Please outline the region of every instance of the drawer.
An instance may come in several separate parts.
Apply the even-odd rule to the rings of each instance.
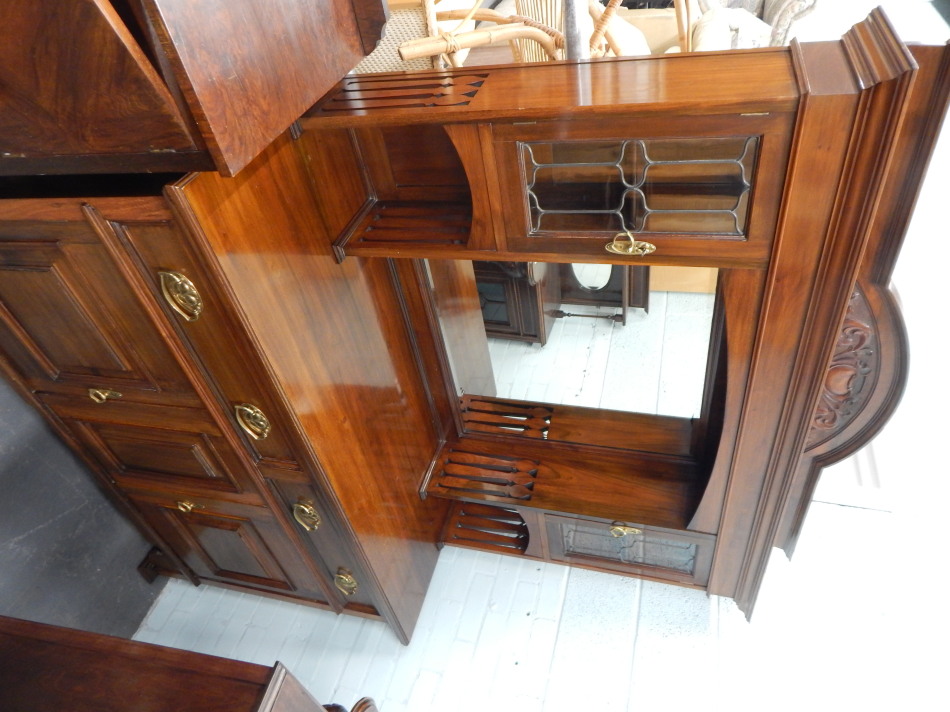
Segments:
[[[668,581],[686,585],[705,586],[708,580],[715,539],[712,535],[640,526],[624,522],[607,522],[547,514],[545,520],[550,558],[556,561]]]
[[[331,507],[312,485],[286,481],[268,480],[272,489],[293,521],[302,541],[316,560],[320,562],[328,578],[334,582],[338,595],[346,607],[377,616],[371,582],[357,562],[346,545],[344,535]]]
[[[39,394],[40,401],[119,485],[162,488],[175,487],[185,492],[212,494],[255,503],[261,501],[250,468],[235,451],[207,412],[202,409],[154,406],[109,399],[99,405],[57,394]]]
[[[239,312],[229,297],[227,286],[217,278],[213,263],[205,262],[200,253],[183,231],[170,224],[125,224],[125,232],[141,259],[156,300],[160,301],[186,342],[191,346],[220,392],[231,419],[253,457],[267,465],[287,469],[296,469],[298,460],[292,445],[291,422],[281,401],[274,396],[268,369],[257,353],[243,326]]]

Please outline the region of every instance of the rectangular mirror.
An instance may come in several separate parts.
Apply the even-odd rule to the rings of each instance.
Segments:
[[[589,411],[591,421],[620,420],[624,412],[689,421],[702,417],[709,374],[709,354],[718,352],[718,344],[710,343],[715,330],[717,269],[704,268],[502,262],[480,263],[434,261],[427,264],[443,341],[454,380],[455,395],[462,399],[464,409],[510,410],[515,423],[500,426],[512,433],[525,430],[512,402],[503,407],[492,404],[492,399],[535,405],[566,406],[576,418]],[[474,414],[466,422],[479,422]],[[538,437],[549,437],[546,429]]]

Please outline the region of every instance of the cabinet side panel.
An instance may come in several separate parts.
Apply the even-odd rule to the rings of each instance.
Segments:
[[[283,2],[275,0],[215,0],[198,3],[183,0],[147,0],[146,7],[169,56],[177,80],[220,171],[231,176],[246,165],[364,57],[364,50],[355,12],[350,2],[314,0]]]
[[[0,111],[0,153],[7,163],[39,157],[158,151],[193,151],[197,149],[168,91],[108,2],[61,3],[55,0],[35,0],[29,3],[4,3],[0,10],[0,61],[3,102]]]
[[[407,335],[388,265],[382,261],[349,259],[338,265],[316,210],[307,170],[290,139],[276,141],[248,170],[233,180],[205,173],[185,185],[180,196],[205,235],[285,393],[321,465],[378,582],[387,597],[380,609],[404,638],[412,630],[437,557],[436,541],[446,505],[419,499],[418,485],[437,447],[437,438],[425,391]]]

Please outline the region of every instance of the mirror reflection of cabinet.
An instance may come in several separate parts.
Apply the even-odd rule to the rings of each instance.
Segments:
[[[785,543],[778,533],[803,477],[796,473],[833,347],[866,251],[894,255],[896,234],[875,211],[888,203],[893,209],[914,183],[888,171],[890,162],[931,150],[932,138],[918,128],[937,126],[933,108],[947,103],[946,50],[907,50],[878,11],[840,42],[747,52],[703,53],[593,62],[461,69],[438,73],[438,96],[429,104],[418,101],[419,76],[348,77],[304,117],[303,151],[326,163],[330,144],[352,148],[334,152],[339,181],[353,189],[323,200],[337,233],[336,255],[397,258],[393,264],[446,437],[425,475],[424,495],[453,500],[445,542],[612,570],[704,587],[751,610],[771,547]],[[470,342],[440,322],[427,266],[452,259],[715,268],[718,274],[698,415],[673,416],[480,393],[459,386],[445,345]],[[604,538],[634,528],[681,547],[681,562],[637,559],[638,534],[629,549]],[[656,250],[646,255],[609,255],[604,248],[618,233],[651,243]],[[476,291],[459,288],[450,298],[454,312],[480,313]],[[405,145],[428,145],[425,174],[406,170]],[[629,378],[636,380],[650,359],[629,363]],[[918,62],[925,78],[912,85]],[[909,122],[892,121],[906,111]]]
[[[560,301],[558,276],[543,264],[517,262],[483,261],[473,263],[482,316],[487,334],[495,338],[510,339],[546,345]]]

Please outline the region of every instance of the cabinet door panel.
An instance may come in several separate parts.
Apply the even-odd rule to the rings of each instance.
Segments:
[[[0,325],[5,349],[31,387],[36,390],[85,391],[90,388],[105,388],[120,392],[125,399],[198,404],[196,395],[163,341],[150,322],[131,287],[123,281],[106,248],[86,223],[38,223],[0,220]]]
[[[119,153],[153,154],[159,151],[195,151],[195,144],[167,88],[108,0],[64,3],[59,0],[32,0],[28,2],[7,2],[0,4],[0,65],[3,69],[4,99],[0,114],[0,154],[4,160],[0,172],[14,171],[27,161],[29,169],[44,165],[31,159],[71,156],[98,156]]]
[[[615,235],[630,231],[635,239],[653,243],[657,252],[645,262],[702,258],[706,264],[764,265],[770,253],[788,148],[790,116],[769,114],[711,118],[702,122],[702,136],[697,136],[695,119],[643,120],[622,117],[614,121],[584,122],[549,121],[526,124],[500,124],[493,126],[494,146],[498,165],[507,249],[525,252],[557,252],[610,258],[604,247]]]
[[[43,395],[42,400],[120,485],[136,484],[140,486],[173,487],[189,492],[246,495],[245,499],[259,500],[256,488],[246,466],[235,453],[207,413],[202,410],[149,406],[108,401],[100,405],[77,403],[66,397]]]
[[[626,525],[548,514],[545,517],[550,555],[553,560],[692,585],[704,586],[708,578],[715,538],[710,535]]]
[[[283,593],[329,605],[324,588],[288,539],[271,513],[266,508],[175,494],[153,494],[134,491],[128,493],[132,503],[161,537],[199,578]]]

